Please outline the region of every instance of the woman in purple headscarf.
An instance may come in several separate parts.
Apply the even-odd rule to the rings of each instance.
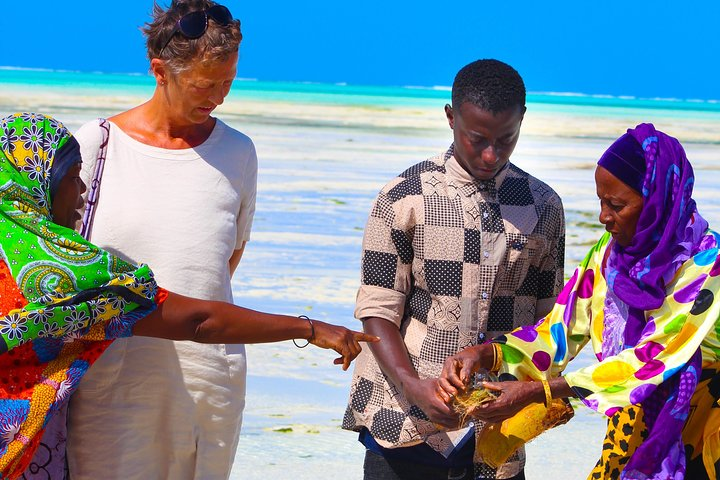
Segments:
[[[608,231],[592,248],[562,291],[552,312],[533,326],[523,327],[486,344],[468,348],[446,361],[438,392],[448,402],[468,385],[474,373],[482,368],[498,370],[502,383],[485,383],[485,387],[499,393],[497,399],[473,410],[473,416],[494,424],[512,416],[530,403],[548,403],[554,398],[577,397],[587,406],[608,416],[609,420],[602,456],[589,478],[666,479],[716,479],[720,457],[720,301],[714,301],[720,290],[720,234],[708,229],[708,224],[699,214],[692,196],[694,173],[678,140],[642,123],[618,139],[598,161],[595,177],[600,206],[600,221]],[[565,367],[590,340],[599,363],[573,371]]]

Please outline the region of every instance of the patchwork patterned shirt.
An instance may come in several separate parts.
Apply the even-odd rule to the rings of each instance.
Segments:
[[[563,284],[565,222],[561,199],[551,188],[510,163],[493,180],[477,181],[458,164],[451,147],[447,152],[411,167],[384,187],[373,205],[364,235],[362,259],[361,286],[358,292],[355,315],[359,319],[380,317],[396,324],[403,338],[411,360],[420,378],[439,377],[445,359],[463,349],[522,325],[532,324],[550,311]],[[349,403],[342,428],[358,431],[365,426],[380,445],[387,448],[406,447],[425,442],[441,453],[450,452],[456,437],[465,433],[440,431],[417,406],[411,405],[382,372],[370,350],[366,348],[356,360]],[[507,467],[484,473],[485,478],[506,478],[516,475],[525,462],[522,451]]]

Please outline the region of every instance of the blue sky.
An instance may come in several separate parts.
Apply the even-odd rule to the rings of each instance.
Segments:
[[[475,59],[493,57],[509,62],[522,74],[530,91],[576,92],[644,97],[720,99],[720,37],[716,23],[720,15],[720,0],[679,1],[611,0],[601,2],[559,1],[465,0],[443,1],[368,0],[355,2],[320,0],[299,1],[277,0],[226,0],[225,4],[242,22],[244,36],[238,73],[240,77],[276,81],[305,81],[377,85],[449,85],[458,68]],[[59,10],[57,0],[37,0],[10,3],[0,18],[4,46],[0,54],[0,65],[92,71],[143,72],[147,70],[143,39],[138,27],[148,20],[153,0],[125,0],[110,2],[78,0]]]

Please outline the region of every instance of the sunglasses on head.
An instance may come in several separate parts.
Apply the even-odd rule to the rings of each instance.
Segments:
[[[179,19],[159,52],[158,56],[160,56],[175,34],[180,33],[187,38],[192,39],[196,39],[200,37],[207,31],[209,19],[212,18],[218,25],[225,26],[229,25],[233,20],[232,15],[227,7],[220,5],[215,5],[207,9],[191,12],[183,16]]]

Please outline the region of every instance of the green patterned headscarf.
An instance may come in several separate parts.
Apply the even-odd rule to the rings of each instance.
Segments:
[[[61,123],[49,117],[31,113],[20,113],[0,119],[0,258],[6,262],[17,284],[28,303],[23,308],[11,312],[0,320],[0,354],[38,337],[62,337],[69,334],[83,335],[97,322],[106,320],[118,336],[127,335],[131,326],[125,316],[139,307],[147,314],[153,307],[157,287],[149,267],[132,265],[90,244],[74,231],[52,222],[50,190],[52,167],[56,154],[72,136]]]
[[[0,378],[0,479],[18,479],[28,467],[48,425],[76,389],[83,375],[115,338],[131,335],[134,324],[154,309],[158,288],[149,267],[132,265],[88,243],[75,231],[53,223],[51,189],[60,184],[57,176],[64,176],[70,166],[80,161],[77,145],[63,125],[47,116],[23,112],[0,119]],[[64,419],[60,417],[57,429],[64,430]]]

